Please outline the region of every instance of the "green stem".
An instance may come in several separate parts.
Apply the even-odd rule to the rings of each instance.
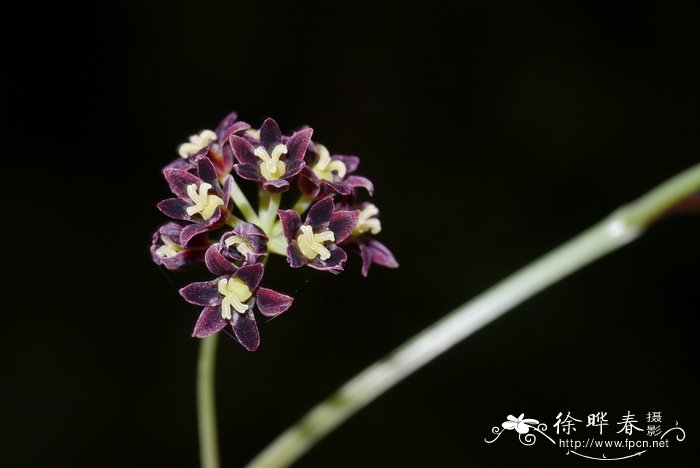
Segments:
[[[259,221],[255,211],[238,185],[234,180],[231,185],[231,191],[230,196],[236,206],[238,207],[246,221],[253,223],[259,223]]]
[[[201,468],[220,468],[219,456],[215,402],[215,365],[216,349],[218,334],[215,334],[201,340],[197,372],[197,406]]]
[[[653,221],[678,202],[700,190],[700,164],[674,177],[631,204],[619,209],[601,222],[510,276],[470,301],[464,304],[412,338],[350,380],[326,400],[318,405],[274,441],[249,464],[249,468],[272,468],[289,466],[297,460],[317,442],[362,408],[415,371],[459,342],[531,297],[569,275],[596,260],[636,239]]]
[[[301,215],[305,212],[313,201],[313,199],[305,195],[301,195],[297,202],[293,205],[292,209]]]

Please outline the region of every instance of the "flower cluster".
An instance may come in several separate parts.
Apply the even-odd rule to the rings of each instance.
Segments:
[[[266,317],[275,317],[288,309],[294,300],[291,296],[260,286],[269,254],[284,255],[290,267],[299,268],[305,266],[337,274],[344,270],[348,252],[359,254],[362,262],[361,273],[366,276],[372,263],[395,269],[398,264],[389,249],[374,237],[382,230],[377,207],[369,201],[375,189],[371,181],[355,173],[359,165],[359,157],[330,153],[326,147],[312,140],[313,129],[306,128],[285,136],[274,119],[267,118],[258,130],[237,119],[236,113],[230,113],[214,131],[205,130],[191,137],[177,149],[180,157],[164,168],[163,173],[174,196],[158,203],[158,209],[172,220],[160,227],[152,237],[151,254],[155,263],[173,271],[187,270],[203,263],[214,278],[208,281],[191,283],[179,291],[187,302],[204,307],[194,327],[193,337],[204,338],[231,325],[235,339],[247,350],[255,351],[261,342],[253,308]],[[244,182],[258,187],[258,206],[255,210],[239,184]],[[292,194],[292,201],[283,200],[284,194]]]

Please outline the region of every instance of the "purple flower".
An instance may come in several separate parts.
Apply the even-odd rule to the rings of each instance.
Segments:
[[[244,265],[258,263],[267,255],[267,236],[258,226],[248,223],[242,223],[234,229],[225,233],[218,242],[210,246],[206,253],[205,260],[209,271],[216,275],[231,274]]]
[[[164,200],[158,203],[158,207],[163,213],[172,218],[193,223],[185,227],[180,236],[181,245],[186,245],[194,236],[219,227],[224,223],[229,213],[227,203],[229,199],[230,185],[232,180],[229,175],[223,189],[218,181],[216,172],[210,160],[206,158],[199,158],[195,163],[198,176],[184,169],[165,169],[164,174],[171,190],[177,197]]]
[[[334,204],[330,196],[317,202],[310,208],[303,224],[298,213],[292,210],[280,210],[278,213],[282,224],[284,235],[288,243],[287,252],[287,260],[291,267],[297,268],[306,265],[316,269],[338,273],[343,270],[343,266],[348,256],[338,245],[342,242],[351,234],[359,216],[359,210],[344,210],[334,211]]]
[[[236,135],[232,135],[229,140],[234,155],[239,164],[234,164],[234,170],[240,177],[261,183],[264,189],[270,192],[283,192],[289,189],[288,179],[298,174],[304,166],[304,155],[308,146],[313,129],[307,128],[295,133],[284,144],[279,126],[273,119],[269,118],[263,122],[260,131],[260,145],[256,148],[246,139]]]
[[[153,260],[158,265],[162,265],[166,268],[173,271],[182,271],[193,267],[201,263],[204,258],[206,250],[210,245],[209,239],[203,235],[197,236],[192,239],[186,247],[180,243],[180,236],[184,226],[177,223],[170,222],[160,227],[153,235],[152,244],[150,250]]]
[[[179,146],[178,151],[179,157],[163,169],[178,169],[191,170],[195,169],[195,161],[202,157],[208,158],[212,163],[220,180],[230,174],[234,160],[229,141],[231,135],[242,133],[251,127],[248,123],[237,120],[237,114],[233,111],[223,119],[215,131],[205,130],[189,137],[189,141]]]
[[[288,309],[293,302],[293,298],[266,288],[258,287],[265,268],[260,264],[242,266],[233,275],[220,277],[212,281],[193,283],[181,289],[180,293],[185,300],[196,305],[204,306],[194,328],[193,337],[204,338],[223,329],[226,325],[231,324],[235,338],[247,351],[255,351],[260,343],[259,333],[252,306],[257,305],[258,310],[266,317],[275,317]]]
[[[358,156],[331,155],[326,147],[317,143],[312,149],[307,152],[307,163],[300,174],[299,181],[299,188],[306,195],[313,198],[326,195],[331,191],[343,195],[350,195],[355,188],[365,188],[371,196],[374,189],[372,182],[364,177],[353,175],[359,165],[359,160]]]
[[[397,268],[399,265],[391,251],[383,244],[372,237],[381,231],[381,223],[378,218],[379,210],[374,204],[366,202],[360,206],[361,210],[351,236],[347,239],[343,245],[356,249],[360,254],[362,261],[362,266],[361,271],[363,276],[367,277],[370,266],[375,263],[388,268]]]

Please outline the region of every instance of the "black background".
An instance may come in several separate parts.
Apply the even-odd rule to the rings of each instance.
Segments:
[[[273,115],[287,132],[307,123],[332,151],[362,155],[361,172],[374,180],[384,228],[380,236],[402,262],[399,270],[374,269],[362,280],[356,258],[339,277],[285,267],[282,258],[272,261],[265,281],[297,298],[293,310],[261,328],[262,348],[252,355],[224,336],[218,354],[218,411],[224,467],[240,466],[313,405],[361,369],[461,303],[699,159],[697,12],[659,2],[648,6],[582,2],[530,5],[495,2],[460,5],[432,1],[416,7],[371,2],[169,2],[13,7],[5,11],[3,32],[6,126],[3,176],[5,266],[2,355],[2,465],[36,467],[196,466],[198,462],[193,384],[198,341],[189,337],[198,310],[180,300],[176,289],[206,273],[172,274],[152,265],[148,252],[151,232],[165,219],[153,206],[169,192],[158,170],[176,156],[176,146],[201,128],[211,128],[231,109],[255,125]],[[654,227],[641,240],[574,275],[487,327],[386,394],[317,446],[299,463],[299,467],[472,466],[580,466],[592,464],[539,441],[534,448],[523,447],[508,433],[492,446],[482,440],[509,414],[527,414],[551,425],[558,411],[570,411],[581,420],[590,412],[607,411],[613,426],[625,412],[663,411],[665,428],[677,422],[689,433],[685,442],[649,452],[620,466],[690,466],[697,443],[697,344],[699,218],[677,217]]]

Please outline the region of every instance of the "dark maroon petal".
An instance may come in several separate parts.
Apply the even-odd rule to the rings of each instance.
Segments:
[[[208,306],[203,309],[196,323],[192,337],[205,338],[223,329],[227,325],[228,321],[222,317],[220,304],[215,306]]]
[[[259,347],[260,341],[259,332],[252,310],[249,310],[248,312],[241,314],[234,311],[233,314],[232,326],[234,335],[241,345],[248,351],[254,351]]]
[[[184,200],[190,200],[187,190],[188,185],[194,184],[198,187],[203,182],[199,178],[187,171],[180,169],[165,169],[163,173],[169,185],[171,191],[178,197]]]
[[[198,158],[195,162],[196,166],[199,177],[202,181],[207,183],[211,185],[215,189],[219,188],[219,185],[216,171],[213,164],[211,160],[205,156]]]
[[[289,188],[289,182],[284,179],[275,179],[277,180],[265,181],[263,183],[263,188],[267,191],[273,193],[281,193],[287,191]]]
[[[205,262],[208,270],[212,273],[219,276],[224,275],[233,274],[238,268],[235,264],[226,259],[219,251],[219,244],[214,244],[207,249],[205,257]]]
[[[211,228],[204,224],[190,224],[184,228],[181,234],[180,239],[181,245],[185,246],[196,236],[205,233]]]
[[[347,259],[347,254],[340,248],[334,245],[327,246],[332,256],[327,261],[320,260],[320,257],[316,257],[315,259],[308,263],[309,266],[317,270],[328,271],[332,273],[337,274],[341,272]]]
[[[237,112],[233,111],[226,115],[221,121],[214,132],[218,134],[222,131],[227,128],[231,126],[237,121],[238,117]]]
[[[318,231],[327,227],[332,215],[334,207],[333,201],[329,196],[319,201],[312,205],[306,217],[305,223],[312,227],[313,231]]]
[[[273,290],[262,287],[258,289],[256,303],[261,313],[268,317],[274,317],[284,312],[291,306],[294,299],[291,297],[280,293]]]
[[[179,253],[173,257],[163,258],[159,258],[159,262],[155,262],[163,265],[167,269],[171,271],[185,271],[193,268],[199,265],[204,260],[205,248],[196,248],[194,249],[188,249]]]
[[[343,241],[351,234],[355,227],[360,213],[359,210],[344,210],[342,211],[337,211],[333,213],[329,224],[329,228],[334,234],[336,244],[340,244]]]
[[[221,159],[221,166],[222,173],[229,173],[233,167],[234,161],[233,151],[228,143],[228,139],[224,141],[226,142],[221,150],[222,154]]]
[[[370,196],[374,191],[374,187],[372,182],[368,179],[364,177],[360,176],[349,176],[343,181],[354,188],[363,188],[367,190]]]
[[[261,175],[259,171],[259,166],[252,164],[235,164],[233,167],[235,172],[241,177],[245,179],[260,182],[264,180]]]
[[[306,258],[300,253],[296,247],[295,243],[288,245],[287,250],[287,260],[289,264],[292,268],[298,268],[304,266]]]
[[[292,210],[279,210],[278,213],[283,229],[284,234],[287,241],[290,242],[295,238],[301,226],[301,220],[299,214]]]
[[[180,295],[189,303],[202,306],[213,306],[221,303],[222,297],[218,292],[218,279],[207,282],[200,282],[192,283],[184,287],[179,290]]]
[[[163,171],[170,169],[188,170],[192,168],[192,162],[188,159],[179,157],[173,161],[163,168]]]
[[[229,140],[234,156],[240,163],[247,164],[254,164],[260,160],[255,155],[253,146],[248,141],[241,137],[234,135],[232,135]]]
[[[353,187],[348,184],[344,182],[326,182],[326,186],[333,191],[341,195],[347,196],[351,194]]]
[[[258,286],[263,275],[264,269],[263,264],[255,264],[251,265],[244,266],[237,270],[234,277],[238,278],[245,282],[251,292],[255,290]]]
[[[163,213],[167,216],[176,219],[190,221],[192,218],[188,215],[186,210],[191,205],[182,200],[178,198],[172,198],[163,200],[157,204],[157,208]]]
[[[296,160],[288,161],[285,172],[283,176],[284,179],[289,179],[295,176],[300,173],[306,164],[303,159],[301,160]]]
[[[223,185],[222,200],[227,206],[230,202],[230,196],[232,185],[234,181],[233,176],[229,174],[225,179]]]
[[[342,155],[333,155],[332,158],[334,160],[338,160],[344,163],[346,167],[346,174],[350,174],[356,171],[359,165],[360,158],[356,156]]]
[[[302,161],[309,145],[309,142],[313,133],[313,129],[309,128],[301,130],[292,135],[286,144],[288,152],[287,153],[287,157],[288,161]]]
[[[298,181],[298,186],[300,191],[305,195],[309,197],[314,198],[318,195],[320,187],[320,181],[318,178],[308,166],[305,166],[300,173]]]
[[[267,241],[267,237],[262,229],[256,225],[251,223],[242,223],[236,227],[233,231],[235,234],[245,238],[252,237],[250,236],[262,237]]]
[[[267,118],[263,123],[260,129],[260,137],[261,145],[271,154],[272,150],[283,141],[280,129],[275,120],[271,118]]]
[[[376,263],[382,266],[390,268],[397,268],[399,265],[395,258],[389,249],[380,242],[372,239],[367,242],[363,242],[359,244],[361,257],[362,257],[362,274],[366,277],[372,263]]]

